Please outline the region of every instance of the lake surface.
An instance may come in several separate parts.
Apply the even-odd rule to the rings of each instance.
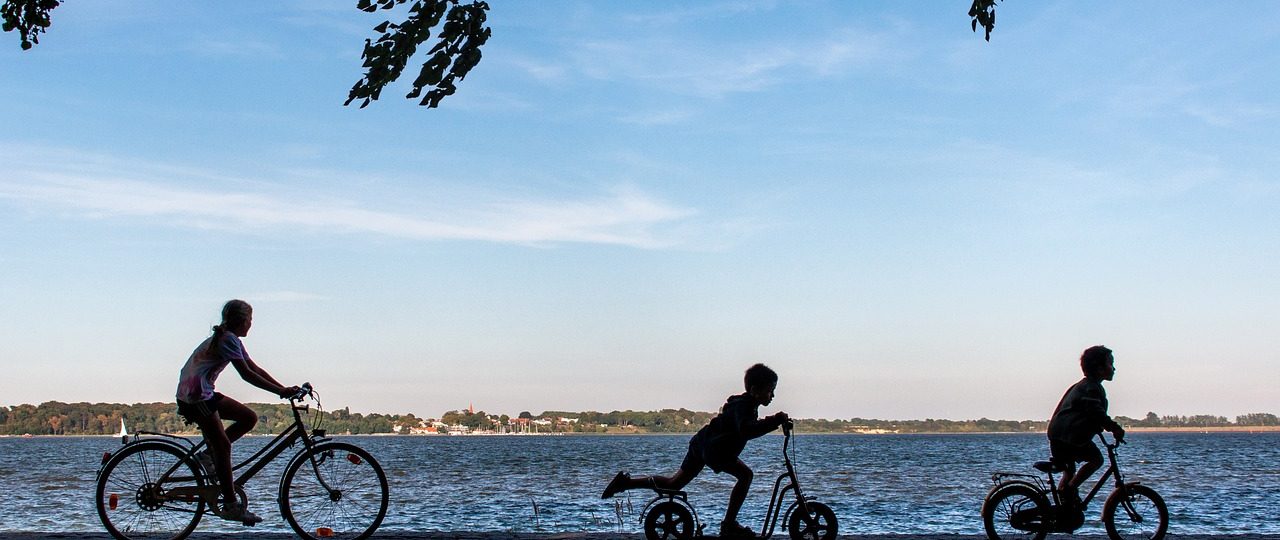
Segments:
[[[649,497],[637,490],[606,501],[598,496],[615,471],[671,474],[683,458],[689,435],[649,436],[409,437],[340,437],[368,449],[385,468],[391,487],[391,504],[382,531],[553,531],[640,532],[639,514]],[[799,435],[796,440],[798,468],[805,492],[827,503],[837,512],[841,534],[982,534],[979,506],[991,484],[990,473],[997,470],[1032,472],[1030,464],[1047,456],[1047,442],[1042,434],[936,435]],[[1133,433],[1119,455],[1126,477],[1157,488],[1169,505],[1172,534],[1280,534],[1280,433]],[[102,453],[121,447],[117,438],[0,438],[0,531],[103,531],[93,508],[93,485]],[[743,458],[756,472],[755,483],[739,520],[758,531],[774,479],[782,471],[782,437],[771,435],[751,442]],[[687,489],[710,534],[717,529],[733,478],[706,470]],[[266,520],[254,530],[287,532],[276,503],[276,490],[285,460],[281,459],[248,484],[251,508]],[[1101,499],[1093,501],[1083,533],[1101,534]],[[243,458],[270,439],[252,436],[236,444],[236,457]],[[242,529],[206,515],[198,531],[234,531]]]

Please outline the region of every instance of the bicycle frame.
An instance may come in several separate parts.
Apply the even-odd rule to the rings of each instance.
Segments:
[[[1106,449],[1109,465],[1088,492],[1086,496],[1082,498],[1081,507],[1087,507],[1091,500],[1097,496],[1110,477],[1115,476],[1115,489],[1120,490],[1124,488],[1123,479],[1116,456],[1116,448],[1120,443],[1109,443],[1103,434],[1097,434]],[[1062,495],[1059,490],[1056,482],[1053,481],[1053,473],[1049,473],[1049,491],[1052,496],[1053,505],[1062,505]]]
[[[788,451],[791,443],[792,429],[784,429],[784,438],[783,451],[785,472],[779,475],[775,482],[760,535],[763,540],[772,536],[780,518],[785,524],[789,521],[791,514],[795,509],[800,508],[807,517],[809,513],[808,500],[803,494],[794,465]],[[787,508],[786,515],[782,515],[782,503],[787,491],[792,491],[797,501]],[[784,486],[784,481],[789,482]]]
[[[233,482],[236,488],[242,490],[244,485],[269,464],[301,439],[304,446],[295,456],[306,455],[318,443],[327,440],[322,429],[308,434],[300,413],[308,410],[311,406],[290,400],[291,411],[294,417],[294,422],[251,456],[233,467],[233,473],[238,470],[245,469]],[[142,435],[163,437],[177,441],[181,441],[187,445],[186,457],[193,460],[198,452],[207,445],[205,440],[193,445],[188,438],[158,432],[140,431],[130,444],[152,439],[142,439]],[[173,465],[160,476],[157,483],[162,484],[178,471],[184,463],[178,462]],[[332,491],[318,471],[318,466],[313,459],[312,466],[317,473],[317,479],[326,490]],[[188,478],[176,477],[175,480],[184,481]],[[205,489],[217,486],[215,481]]]

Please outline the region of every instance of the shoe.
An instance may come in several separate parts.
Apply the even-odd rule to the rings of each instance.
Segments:
[[[223,510],[215,515],[227,521],[239,522],[249,526],[253,526],[262,521],[262,518],[251,512],[245,507],[235,504],[229,504],[224,506]]]
[[[606,487],[601,497],[603,499],[611,498],[616,494],[627,489],[626,485],[631,479],[629,473],[623,471],[619,471]]]
[[[216,478],[216,474],[215,463],[212,455],[206,450],[198,453],[195,455],[197,461],[202,467],[206,475],[210,477]]]
[[[755,533],[749,528],[735,521],[722,521],[720,527],[720,536],[723,538],[756,538]]]

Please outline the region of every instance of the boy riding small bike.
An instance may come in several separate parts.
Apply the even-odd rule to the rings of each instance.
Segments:
[[[776,372],[762,364],[755,364],[746,371],[744,378],[745,393],[731,396],[727,400],[720,413],[694,435],[689,444],[687,453],[680,467],[673,476],[632,477],[626,472],[619,472],[603,491],[602,498],[609,498],[622,491],[635,488],[649,488],[669,490],[679,490],[697,476],[705,466],[716,472],[727,472],[736,478],[721,527],[721,537],[755,537],[754,532],[737,522],[737,515],[744,502],[753,478],[753,472],[739,457],[749,440],[762,436],[776,429],[789,419],[785,411],[760,419],[758,409],[762,405],[767,406],[773,399],[778,379]]]
[[[1124,440],[1125,430],[1108,415],[1108,402],[1102,382],[1112,380],[1115,373],[1113,352],[1105,346],[1098,345],[1086,349],[1080,357],[1080,365],[1085,377],[1069,388],[1056,407],[1047,429],[1052,460],[1066,468],[1059,485],[1059,491],[1064,494],[1064,505],[1073,508],[1079,505],[1078,488],[1103,465],[1103,456],[1092,440],[1105,429],[1113,433],[1118,443]],[[1083,463],[1077,471],[1076,463]]]

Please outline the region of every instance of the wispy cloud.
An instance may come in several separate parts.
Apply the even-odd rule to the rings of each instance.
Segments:
[[[662,248],[682,244],[672,232],[684,226],[697,211],[672,204],[633,188],[620,187],[573,198],[491,196],[485,199],[472,195],[436,195],[419,210],[387,210],[374,203],[361,203],[330,194],[316,194],[311,186],[287,189],[266,180],[234,180],[172,167],[107,170],[82,164],[57,167],[13,164],[0,175],[0,199],[94,219],[155,218],[164,225],[264,233],[298,231],[319,231],[377,235],[425,241],[454,240],[526,244],[586,243],[619,245],[641,248]],[[160,180],[151,175],[162,170],[172,177]]]
[[[662,38],[635,40],[595,40],[577,44],[571,54],[578,70],[589,77],[604,80],[633,80],[668,92],[714,98],[739,93],[763,91],[786,83],[842,76],[852,70],[900,57],[899,48],[890,45],[892,37],[883,31],[842,30],[816,39],[756,41],[733,45],[692,42],[686,39]]]

